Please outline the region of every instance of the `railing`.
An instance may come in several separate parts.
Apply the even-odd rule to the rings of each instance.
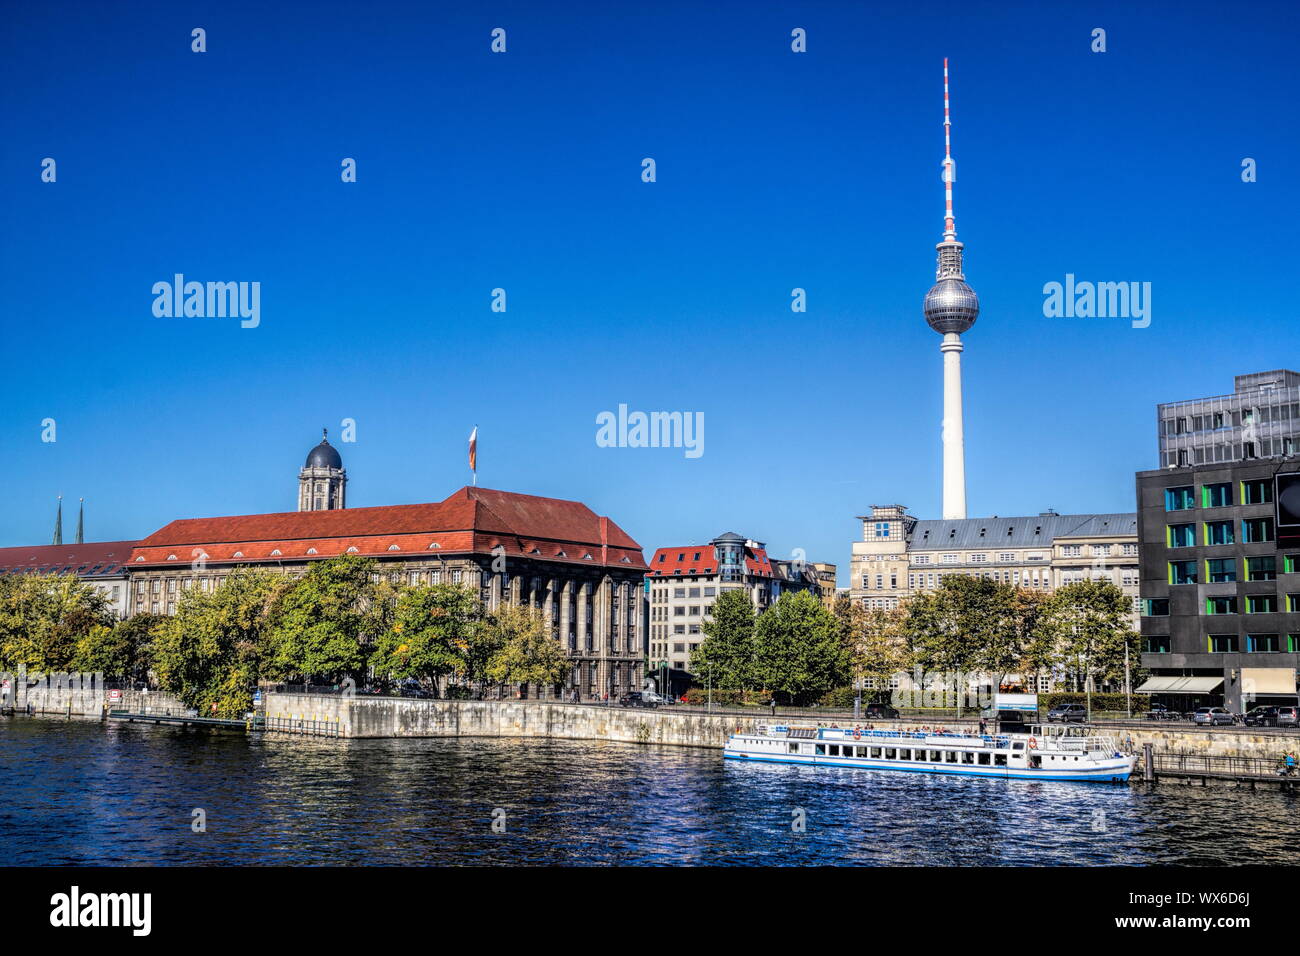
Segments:
[[[1291,774],[1278,774],[1283,765],[1279,758],[1215,755],[1157,752],[1153,754],[1155,774],[1244,778],[1271,778],[1285,776],[1300,780],[1300,769],[1293,770]]]
[[[313,736],[334,737],[340,737],[340,725],[338,719],[328,720],[267,716],[260,719],[260,729],[267,731]]]

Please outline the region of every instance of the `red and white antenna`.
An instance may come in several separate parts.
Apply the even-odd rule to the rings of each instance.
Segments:
[[[956,238],[953,205],[953,184],[955,180],[955,163],[951,155],[949,87],[948,66],[948,59],[944,57],[944,116],[945,138],[945,157],[943,165],[943,179],[945,183],[945,197],[946,201],[944,238],[947,242]]]

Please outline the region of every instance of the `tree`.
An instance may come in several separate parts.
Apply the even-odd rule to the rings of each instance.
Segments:
[[[856,685],[877,690],[888,687],[893,677],[911,667],[912,655],[906,641],[904,626],[907,612],[903,606],[887,609],[866,607],[845,597],[836,600],[834,614],[841,629],[842,639],[848,651],[850,671]]]
[[[713,686],[723,689],[743,689],[755,685],[753,676],[755,611],[747,590],[743,588],[724,588],[713,606],[710,618],[704,622],[701,629],[705,637],[690,658],[691,671],[698,676],[707,675]]]
[[[181,592],[175,615],[165,618],[156,630],[153,645],[153,669],[163,689],[177,695],[186,705],[197,708],[205,716],[239,717],[248,710],[268,652],[266,635],[270,608],[288,582],[281,576],[262,569],[236,568],[212,593],[189,587]]]
[[[377,582],[373,580],[375,561],[354,555],[344,555],[312,564],[304,575],[284,591],[274,606],[269,634],[270,650],[269,674],[283,678],[301,676],[306,684],[316,679],[334,684],[348,677],[362,679],[369,654],[365,644],[382,625],[386,610],[384,600],[378,600]]]
[[[986,673],[1000,680],[1007,672],[1016,668],[1023,658],[1016,619],[1013,611],[1015,590],[1009,585],[980,577],[953,574],[942,577],[939,587],[916,596],[908,604],[903,630],[915,652],[918,665],[933,674],[954,680],[960,714],[966,682],[972,674]]]
[[[848,679],[850,659],[838,622],[817,597],[806,591],[783,593],[778,601],[759,616],[754,626],[754,676],[762,686],[789,702],[804,702],[844,683]]]
[[[73,664],[75,670],[100,673],[132,682],[144,682],[148,680],[155,635],[165,618],[160,615],[142,613],[115,623],[111,628],[96,624],[88,634],[77,641]]]
[[[396,596],[391,625],[376,637],[370,660],[376,674],[385,677],[436,682],[449,676],[481,680],[486,666],[481,605],[473,589],[462,585],[437,584],[404,588]]]
[[[1093,678],[1114,671],[1117,665],[1122,670],[1125,644],[1135,647],[1136,636],[1129,624],[1130,601],[1118,587],[1106,580],[1085,580],[1064,585],[1052,595],[1046,609],[1047,625],[1055,641],[1059,661],[1073,680],[1076,690],[1092,691]]]
[[[491,657],[486,670],[489,678],[498,683],[555,686],[562,685],[573,667],[561,643],[551,635],[549,624],[537,609],[506,604],[499,607],[489,620],[487,626],[494,634],[500,649]]]
[[[98,589],[70,575],[50,574],[29,574],[0,577],[0,668],[12,671],[21,666],[42,672],[65,671],[73,667],[79,641],[89,639],[94,629],[112,627],[113,617],[108,600]]]

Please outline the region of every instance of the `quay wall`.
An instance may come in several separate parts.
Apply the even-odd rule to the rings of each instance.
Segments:
[[[767,714],[704,714],[669,708],[648,709],[565,703],[557,701],[461,701],[271,693],[266,696],[266,717],[281,719],[283,726],[334,727],[338,737],[355,738],[396,737],[543,737],[722,748],[730,734],[771,722]],[[1300,737],[1290,734],[1183,729],[1156,726],[1098,730],[1139,751],[1149,741],[1156,752],[1275,758],[1285,749],[1300,749]],[[872,721],[859,725],[879,729],[917,729],[926,724],[923,720]],[[852,720],[789,719],[791,723],[853,726]]]
[[[101,674],[55,673],[44,674],[21,671],[0,673],[0,682],[7,680],[8,684],[0,690],[0,710],[37,717],[94,720],[102,719],[106,713],[108,691],[122,686],[120,682],[105,679]],[[184,714],[186,710],[182,702],[174,696],[158,691],[122,690],[122,702],[114,702],[113,707],[141,712]]]

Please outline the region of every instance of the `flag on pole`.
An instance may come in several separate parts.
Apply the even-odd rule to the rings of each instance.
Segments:
[[[476,484],[477,441],[477,426],[475,426],[469,438],[469,463],[471,470],[474,474],[474,483]]]

